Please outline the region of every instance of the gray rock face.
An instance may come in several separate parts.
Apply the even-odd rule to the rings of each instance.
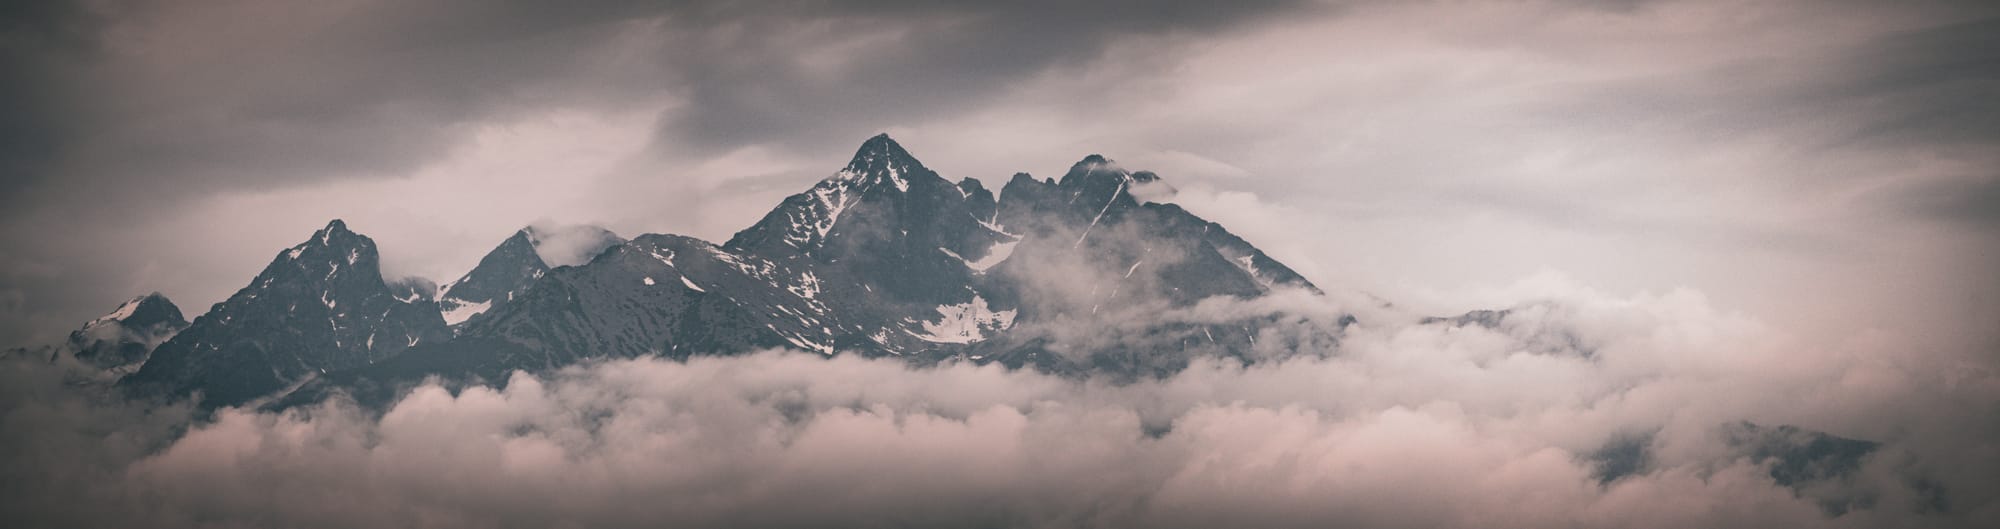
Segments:
[[[348,229],[336,219],[308,240],[279,253],[268,267],[250,283],[159,347],[138,371],[120,383],[142,392],[184,395],[202,391],[207,406],[239,404],[324,372],[359,367],[394,356],[411,347],[449,338],[436,304],[425,297],[409,295],[400,299],[379,273],[379,258],[373,241]]]
[[[974,180],[953,184],[924,166],[885,134],[867,140],[847,166],[808,190],[787,198],[755,225],[739,233],[723,246],[730,253],[755,257],[816,274],[831,289],[825,299],[858,321],[878,320],[891,324],[907,318],[937,318],[936,307],[973,303],[976,270],[966,264],[988,257],[997,246],[1015,239],[993,225],[993,197]],[[879,342],[904,342],[886,337]],[[877,343],[894,349],[897,344]]]
[[[495,303],[504,304],[545,274],[549,268],[537,255],[525,230],[515,233],[482,258],[475,268],[459,279],[443,286],[438,292],[438,303],[448,325],[459,325],[477,315],[491,311]]]
[[[986,273],[985,289],[1000,306],[1018,308],[1014,332],[970,346],[967,356],[1012,365],[1033,365],[1053,372],[1103,372],[1131,376],[1169,373],[1185,365],[1192,352],[1205,351],[1237,356],[1253,346],[1255,337],[1270,315],[1250,316],[1237,321],[1196,323],[1148,322],[1151,315],[1213,297],[1254,298],[1283,287],[1317,291],[1310,282],[1227,231],[1174,205],[1140,201],[1134,191],[1165,185],[1151,172],[1129,172],[1102,156],[1092,155],[1075,164],[1060,180],[1039,180],[1017,173],[1003,189],[997,205],[997,224],[1019,237],[1010,257]],[[1112,339],[1101,339],[1108,329],[1123,329]]]
[[[482,258],[476,267],[464,276],[437,289],[438,304],[448,325],[458,326],[473,318],[503,306],[522,293],[535,281],[547,273],[552,267],[540,254],[545,237],[534,226],[519,230]],[[599,228],[585,226],[570,230],[563,235],[571,240],[573,248],[589,255],[594,255],[623,241],[613,233]]]
[[[522,357],[501,359],[514,366],[557,366],[592,357],[626,357],[647,354],[682,357],[694,354],[720,354],[762,347],[787,347],[827,353],[834,351],[829,336],[856,329],[841,327],[825,304],[818,301],[819,280],[807,270],[752,255],[738,255],[698,239],[669,235],[646,235],[607,251],[586,265],[556,269],[506,308],[467,326],[462,335],[496,339],[520,346]]]

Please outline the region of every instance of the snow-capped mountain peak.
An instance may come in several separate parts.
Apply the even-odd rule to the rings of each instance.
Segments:
[[[157,347],[188,326],[180,310],[164,296],[156,292],[130,299],[108,313],[92,320],[70,334],[63,351],[87,365],[120,373],[135,368]]]
[[[164,321],[174,321],[183,320],[180,311],[164,295],[155,292],[133,298],[121,304],[111,312],[97,318],[85,325],[86,328],[105,324],[118,323],[142,326]]]
[[[852,183],[865,187],[874,187],[885,183],[902,192],[909,191],[910,179],[929,172],[918,160],[885,133],[872,137],[863,144],[845,167],[826,181],[840,183]]]
[[[723,246],[780,258],[811,257],[824,260],[837,259],[842,250],[826,251],[830,240],[855,237],[871,240],[900,240],[913,234],[934,231],[936,221],[943,221],[946,230],[955,230],[959,224],[973,224],[972,220],[990,220],[992,195],[980,188],[951,183],[929,169],[887,135],[882,133],[864,142],[845,167],[801,193],[790,196],[755,225],[740,232]],[[958,249],[958,242],[947,246]]]

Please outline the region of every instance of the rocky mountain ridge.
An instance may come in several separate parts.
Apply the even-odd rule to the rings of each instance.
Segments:
[[[149,353],[151,357],[121,385],[165,395],[201,395],[206,406],[236,405],[275,395],[297,400],[338,392],[392,391],[429,376],[499,378],[513,370],[546,370],[596,358],[733,354],[767,348],[905,358],[914,363],[991,362],[1063,373],[1109,373],[1129,377],[1171,372],[1202,353],[1248,358],[1259,329],[1277,316],[1263,313],[1222,321],[1158,321],[1150,318],[1212,298],[1253,299],[1285,288],[1318,292],[1306,279],[1225,229],[1169,203],[1140,200],[1136,192],[1165,186],[1154,173],[1129,171],[1099,155],[1086,156],[1059,179],[1038,180],[1018,173],[995,195],[976,179],[946,180],[887,136],[868,139],[843,168],[782,202],[722,245],[678,235],[649,234],[626,240],[602,230],[585,235],[583,262],[551,267],[534,227],[513,233],[465,275],[438,288],[423,281],[385,281],[373,241],[335,220],[300,244],[281,252],[257,279]],[[1096,328],[1125,329],[1116,341],[1093,335]]]

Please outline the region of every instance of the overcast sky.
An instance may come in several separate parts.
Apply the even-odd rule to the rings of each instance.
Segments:
[[[1182,191],[1173,201],[1228,227],[1326,287],[1361,289],[1400,304],[1445,312],[1471,308],[1520,278],[1559,275],[1621,296],[1688,287],[1721,308],[1796,328],[1893,328],[1955,347],[2000,345],[2000,120],[2000,10],[1985,2],[1135,2],[1002,2],[985,5],[920,2],[557,2],[261,1],[10,3],[0,9],[0,345],[48,342],[133,295],[161,290],[193,317],[245,284],[276,253],[336,217],[381,243],[387,273],[450,281],[517,228],[533,222],[597,223],[625,235],[674,232],[719,241],[839,167],[864,138],[887,131],[946,178],[978,177],[994,189],[1015,171],[1053,177],[1091,152],[1159,173]]]

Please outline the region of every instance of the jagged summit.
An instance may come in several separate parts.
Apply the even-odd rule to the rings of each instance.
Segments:
[[[132,325],[146,325],[166,321],[184,321],[182,314],[178,308],[162,294],[157,291],[129,299],[111,312],[97,318],[87,325],[110,322],[122,322]]]
[[[435,302],[393,289],[381,276],[375,242],[350,230],[337,218],[302,242],[280,253],[251,283],[211,309],[154,351],[143,367],[120,383],[154,393],[177,395],[206,392],[205,405],[235,405],[329,369],[353,368],[394,355],[420,343],[449,337]]]
[[[524,228],[515,232],[486,254],[473,269],[463,276],[440,287],[437,296],[444,320],[449,325],[455,326],[490,310],[496,301],[502,303],[511,299],[529,283],[545,274],[550,268],[539,255],[530,228]]]
[[[322,228],[315,231],[311,237],[280,253],[274,262],[323,262],[343,260],[351,266],[365,260],[373,262],[377,257],[375,245],[371,239],[349,230],[346,224],[340,219],[333,219]],[[332,265],[336,272],[339,266]]]
[[[350,230],[343,220],[337,218],[329,221],[324,227],[315,231],[312,238],[294,247],[302,247],[316,243],[320,246],[351,246],[363,243],[365,241],[367,245],[372,247],[372,241]]]
[[[1114,183],[1128,180],[1131,174],[1114,161],[1097,154],[1091,154],[1074,164],[1058,182],[1059,186],[1066,188],[1104,183]]]
[[[737,233],[723,247],[780,259],[807,257],[830,261],[847,256],[865,259],[884,252],[913,256],[942,248],[955,252],[971,251],[960,240],[969,232],[981,230],[979,221],[992,219],[990,191],[952,183],[925,167],[885,133],[865,141],[847,166],[803,192],[788,197],[753,226]]]
[[[1137,207],[1139,203],[1129,192],[1135,181],[1133,174],[1102,155],[1092,154],[1075,163],[1053,186],[1017,176],[1002,195],[1004,200],[1009,192],[1020,190],[1023,195],[1048,196],[1059,196],[1064,205],[1059,208],[1064,216],[1086,218],[1093,225],[1106,218],[1115,219],[1123,215],[1124,211]],[[1029,202],[1046,202],[1040,198]],[[1046,214],[1044,210],[1033,215]]]
[[[89,322],[70,334],[64,350],[82,363],[98,368],[120,373],[136,368],[158,346],[189,325],[178,308],[158,291],[130,299],[112,311]]]
[[[533,227],[529,226],[516,231],[503,241],[500,246],[496,247],[496,251],[503,250],[509,250],[515,252],[527,252],[523,259],[532,256],[535,262],[546,264],[534,250],[537,245],[537,239]]]
[[[457,326],[480,314],[489,312],[514,299],[554,267],[580,264],[625,240],[608,230],[591,225],[563,226],[545,224],[528,226],[516,231],[483,257],[475,267],[465,275],[440,287],[437,298],[447,324]]]
[[[522,227],[512,234],[504,243],[511,243],[518,241],[532,247],[536,245],[538,237],[537,230],[533,225]]]
[[[856,188],[869,191],[880,189],[892,188],[900,192],[907,192],[913,180],[937,177],[917,159],[885,133],[873,137],[863,143],[845,167],[826,179],[823,183]]]
[[[475,267],[474,272],[488,263],[497,260],[517,264],[532,266],[538,268],[547,268],[547,263],[540,255],[536,248],[538,246],[531,227],[518,230],[505,239],[482,259],[480,263],[481,267]]]
[[[883,160],[903,160],[912,164],[920,164],[910,152],[886,133],[882,134],[875,134],[854,151],[854,158],[848,161],[848,168],[862,168]]]

